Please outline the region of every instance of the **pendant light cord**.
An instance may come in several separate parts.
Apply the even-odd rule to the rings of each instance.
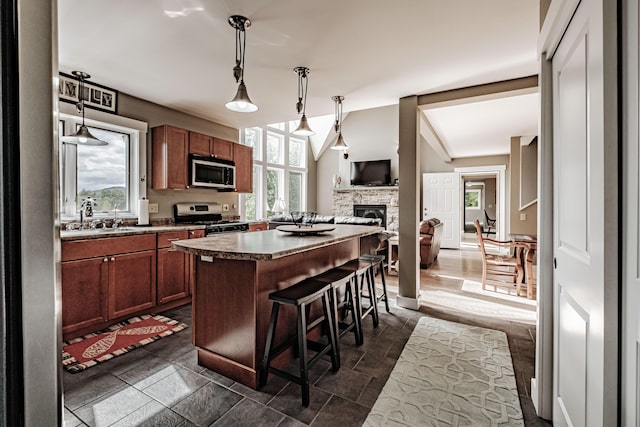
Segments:
[[[242,28],[238,27],[236,29],[236,55],[235,57],[236,63],[240,68],[240,81],[243,81],[244,69],[244,62],[246,47],[246,32],[244,28],[244,22]],[[242,39],[240,38],[242,33]]]

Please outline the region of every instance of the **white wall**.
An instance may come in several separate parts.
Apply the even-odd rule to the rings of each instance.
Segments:
[[[398,177],[398,156],[396,151],[398,140],[398,104],[379,108],[351,112],[347,115],[342,124],[342,132],[345,142],[349,147],[349,159],[344,159],[342,154],[330,149],[326,150],[317,161],[317,209],[319,213],[331,214],[332,210],[332,176],[337,173],[342,179],[341,188],[348,187],[350,178],[350,163],[354,161],[391,159],[391,181]]]

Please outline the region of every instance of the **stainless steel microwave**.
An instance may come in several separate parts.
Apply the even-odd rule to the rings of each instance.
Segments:
[[[198,187],[203,187],[214,188],[222,190],[231,190],[235,189],[235,166],[234,162],[226,160],[203,156],[191,155],[190,158],[191,182],[191,186]]]

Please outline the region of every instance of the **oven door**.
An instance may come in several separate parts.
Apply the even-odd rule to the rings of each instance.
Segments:
[[[232,164],[226,164],[219,161],[213,161],[207,158],[202,158],[193,156],[191,160],[191,185],[195,187],[205,187],[223,189],[235,189],[235,166]]]

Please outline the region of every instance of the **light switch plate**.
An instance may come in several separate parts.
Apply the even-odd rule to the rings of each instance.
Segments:
[[[156,203],[149,203],[148,213],[158,213],[158,204]]]
[[[522,221],[526,221],[527,217],[526,213],[521,213],[520,216],[520,220]]]

